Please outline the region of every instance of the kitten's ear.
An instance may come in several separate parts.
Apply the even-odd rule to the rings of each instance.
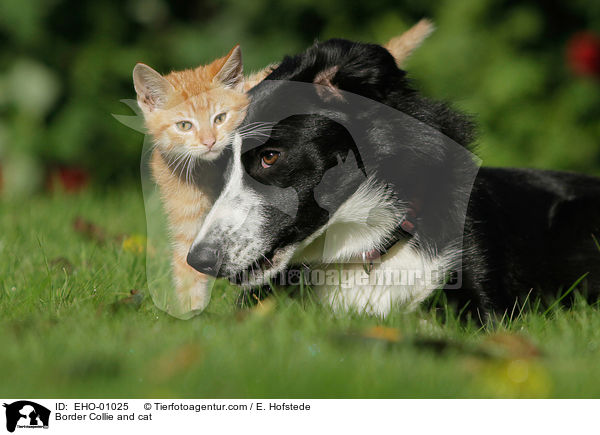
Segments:
[[[317,87],[317,92],[322,99],[328,100],[335,99],[344,100],[344,99],[338,87],[332,83],[335,77],[335,76],[339,70],[339,66],[334,66],[326,69],[318,73],[313,80],[313,84],[321,85]]]
[[[213,81],[220,83],[228,88],[242,90],[243,82],[244,82],[241,49],[238,43],[223,59],[224,61],[222,66],[214,76]]]
[[[415,49],[419,47],[423,42],[435,29],[433,22],[428,19],[424,18],[404,33],[389,40],[384,46],[392,55],[394,58],[398,67],[402,68],[405,62]]]
[[[172,85],[162,76],[156,71],[150,67],[142,63],[137,63],[133,71],[133,77],[134,85],[138,98],[138,103],[141,109],[146,111],[151,111],[157,108],[164,108],[168,101],[173,91]]]

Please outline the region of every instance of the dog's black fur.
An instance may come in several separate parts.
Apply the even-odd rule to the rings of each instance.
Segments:
[[[488,168],[480,168],[471,196],[465,226],[463,265],[463,291],[451,292],[465,302],[471,299],[483,311],[491,309],[503,311],[514,306],[516,298],[526,296],[530,290],[541,290],[555,294],[562,288],[568,287],[584,274],[589,272],[587,278],[589,295],[596,296],[600,289],[600,252],[593,239],[593,235],[600,236],[600,179],[576,174],[536,170]],[[378,46],[355,43],[343,40],[332,40],[314,46],[301,55],[287,58],[267,79],[276,80],[294,80],[312,82],[319,72],[331,67],[340,67],[331,83],[343,90],[362,95],[395,108],[433,127],[462,145],[469,147],[475,138],[471,120],[441,103],[435,103],[423,98],[410,86],[405,73],[397,68],[389,54]]]
[[[482,318],[492,312],[501,313],[512,309],[518,299],[544,292],[553,295],[568,287],[585,273],[588,296],[596,298],[600,292],[600,251],[592,237],[600,235],[600,179],[577,174],[525,169],[483,168],[479,170],[470,195],[464,228],[461,289],[449,291],[447,295]],[[247,122],[259,120],[265,108],[272,102],[278,88],[268,80],[319,82],[324,71],[329,72],[326,82],[334,91],[330,99],[336,100],[335,88],[369,98],[409,115],[453,140],[467,149],[471,149],[475,137],[473,120],[444,104],[424,98],[413,89],[404,71],[398,69],[391,55],[380,46],[335,39],[316,44],[300,55],[288,57],[260,84],[250,92],[252,100]],[[334,118],[308,115],[284,119],[267,142],[258,148],[247,147],[242,159],[250,177],[262,183],[285,187],[292,186],[305,201],[294,221],[286,222],[270,247],[269,256],[282,244],[300,241],[324,223],[330,214],[313,201],[313,190],[328,169],[335,166],[337,155],[345,157],[355,144]],[[462,200],[461,192],[453,192],[453,182],[444,183],[463,171],[463,164],[449,154],[441,142],[425,133],[415,132],[414,139],[421,142],[399,145],[384,142],[390,138],[377,126],[361,140],[377,148],[377,154],[360,169],[366,172],[376,169],[377,163],[394,156],[398,161],[398,172],[407,176],[394,186],[400,201],[422,201],[418,217],[417,236],[422,249],[441,250],[447,228],[463,224],[454,214],[454,202]],[[299,161],[306,155],[318,155],[324,167],[315,169],[313,163],[297,163],[293,170],[285,166],[264,174],[256,163],[263,149],[283,149]],[[340,185],[329,202],[328,211],[335,210],[347,196]],[[364,180],[356,170],[352,179],[343,180],[344,189],[350,191]],[[430,160],[414,163],[417,153],[409,147],[419,147]],[[310,180],[293,178],[299,174],[311,174]],[[436,174],[436,186],[428,185],[431,174]],[[333,143],[340,149],[330,149]],[[292,219],[281,215],[278,219]]]

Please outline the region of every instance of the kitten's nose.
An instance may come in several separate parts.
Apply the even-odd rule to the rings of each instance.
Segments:
[[[217,140],[213,137],[209,138],[206,138],[202,140],[202,144],[208,148],[210,150],[214,145],[216,141]]]

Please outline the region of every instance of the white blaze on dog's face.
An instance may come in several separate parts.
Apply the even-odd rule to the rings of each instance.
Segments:
[[[190,251],[188,262],[193,266],[215,276],[224,276],[241,284],[252,285],[266,280],[281,270],[286,265],[294,246],[290,246],[284,249],[269,253],[270,247],[275,243],[274,236],[268,232],[268,217],[271,206],[269,200],[277,202],[285,215],[295,215],[297,211],[297,195],[293,189],[282,189],[276,186],[258,185],[248,177],[242,162],[242,141],[240,135],[236,135],[233,142],[233,155],[225,187],[206,218]]]
[[[336,254],[343,256],[356,249],[372,249],[374,243],[379,243],[392,230],[396,219],[395,210],[383,193],[368,196],[382,201],[385,219],[378,219],[367,231],[369,212],[364,206],[350,202],[346,207],[341,207],[362,186],[369,191],[376,188],[375,184],[367,182],[366,174],[356,144],[343,126],[321,115],[297,115],[281,120],[264,144],[252,139],[234,138],[233,155],[225,188],[208,214],[190,251],[188,262],[199,271],[216,276],[223,276],[243,285],[255,285],[264,283],[286,267],[299,246],[305,247],[308,240],[313,240],[336,221],[352,226],[363,225],[354,241],[346,242],[346,249]],[[356,206],[367,212],[356,213]],[[354,222],[344,221],[352,215]],[[343,212],[350,207],[351,213]]]

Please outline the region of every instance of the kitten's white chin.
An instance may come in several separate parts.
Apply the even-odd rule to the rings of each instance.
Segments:
[[[209,149],[204,149],[195,153],[194,153],[197,158],[205,160],[210,161],[214,160],[220,156],[224,148],[225,147],[213,147],[212,149],[208,150]]]
[[[183,157],[191,155],[195,159],[201,160],[210,161],[217,159],[221,154],[224,150],[225,146],[214,147],[210,150],[205,147],[200,148],[196,147],[191,148],[182,146],[179,148],[165,147],[164,145],[163,148],[166,152],[173,159],[177,162],[177,157]]]
[[[196,154],[197,158],[205,160],[210,161],[214,160],[220,156],[222,149],[218,149],[220,150],[211,150],[201,153]]]

